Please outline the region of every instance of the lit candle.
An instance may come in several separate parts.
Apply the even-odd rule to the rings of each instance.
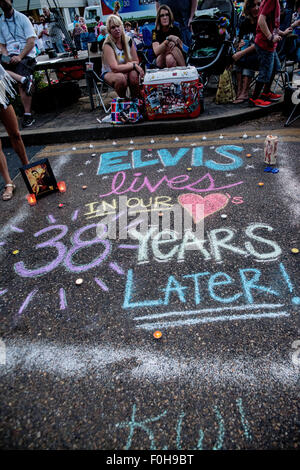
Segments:
[[[30,206],[32,206],[36,205],[36,198],[34,194],[28,194],[26,197],[28,202]]]
[[[60,192],[66,192],[66,183],[63,181],[59,181],[57,184],[57,186]]]

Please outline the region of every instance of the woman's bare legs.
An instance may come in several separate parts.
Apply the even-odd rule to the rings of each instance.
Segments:
[[[15,151],[19,157],[23,165],[29,164],[29,162],[24,145],[21,135],[19,130],[18,123],[15,112],[12,106],[10,105],[5,109],[0,109],[0,119],[5,127],[6,130],[10,138],[12,146]]]
[[[12,198],[15,187],[10,177],[8,170],[7,162],[5,154],[3,153],[1,139],[0,141],[0,173],[2,176],[4,180],[5,184],[5,189],[2,195],[2,199],[5,200],[9,200]]]
[[[162,68],[167,67],[167,68],[179,66],[184,66],[186,65],[184,57],[181,51],[178,47],[173,47],[172,51],[168,51],[164,54],[161,54],[157,56],[156,60],[156,64],[158,68]]]
[[[13,79],[19,83],[21,83],[22,79],[24,78],[26,78],[20,75],[15,73],[16,72],[8,71],[7,69],[7,72]]]
[[[6,157],[2,149],[2,143],[0,139],[0,172],[4,180],[5,184],[12,184],[12,181],[9,174],[8,169]]]
[[[139,82],[139,75],[136,71],[132,70],[134,71],[129,72],[128,76],[129,80],[129,85],[132,98],[141,98],[141,88]]]
[[[181,51],[178,47],[174,47],[171,52],[176,62],[176,66],[184,66],[186,65],[184,57]]]
[[[119,73],[109,72],[105,74],[105,81],[114,88],[119,97],[123,98],[126,97],[126,92],[128,84],[128,81],[127,74]]]

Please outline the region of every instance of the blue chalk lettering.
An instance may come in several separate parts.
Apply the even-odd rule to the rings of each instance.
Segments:
[[[197,443],[197,447],[196,450],[203,450],[203,445],[204,433],[202,429],[199,429],[199,438]]]
[[[177,423],[176,434],[177,434],[176,438],[177,450],[182,450],[181,445],[181,434],[182,422],[185,415],[186,414],[182,412],[181,414],[180,412],[179,418]]]
[[[193,278],[194,280],[194,290],[195,304],[198,305],[201,301],[201,297],[199,289],[198,278],[206,275],[210,275],[210,273],[208,272],[204,272],[202,273],[197,273],[189,275],[185,275],[182,277],[187,278]]]
[[[148,306],[155,306],[163,304],[163,300],[162,299],[152,300],[147,300],[140,302],[131,302],[131,297],[134,291],[133,275],[133,271],[134,270],[130,269],[127,274],[127,278],[125,290],[125,294],[124,298],[123,307],[124,309]]]
[[[234,296],[230,297],[225,297],[223,296],[221,297],[215,294],[214,290],[215,286],[225,285],[229,285],[233,282],[232,278],[227,274],[223,272],[218,272],[210,277],[208,284],[209,293],[212,299],[213,299],[219,302],[225,303],[229,303],[233,302],[239,298],[242,294],[242,293],[235,294]],[[226,279],[224,280],[216,281],[219,277],[223,277]]]
[[[281,272],[285,281],[286,282],[290,292],[292,293],[293,291],[293,286],[290,279],[288,274],[284,267],[283,263],[281,263],[279,264],[280,270]]]
[[[166,149],[162,149],[158,150],[158,154],[164,166],[175,166],[181,159],[190,149],[188,148],[180,148],[174,156]]]
[[[129,156],[127,151],[123,151],[121,152],[113,152],[103,153],[100,158],[100,162],[97,174],[100,175],[115,172],[131,169],[131,164],[129,163],[123,163],[123,159],[118,157],[125,157]]]
[[[237,398],[239,399],[236,399],[237,406],[239,410],[241,418],[242,425],[244,430],[244,434],[247,440],[252,440],[252,436],[250,430],[249,424],[245,416],[245,415],[241,398]]]
[[[135,429],[141,429],[148,435],[150,442],[150,450],[156,450],[154,435],[153,431],[144,425],[155,422],[162,418],[162,417],[166,415],[167,411],[165,411],[159,415],[155,417],[147,419],[138,423],[135,419],[136,411],[136,405],[133,405],[133,409],[132,414],[131,421],[118,423],[117,422],[116,427],[120,428],[124,428],[129,427],[129,433],[126,445],[125,450],[129,450],[131,446],[132,442],[133,434],[134,436]]]
[[[213,450],[218,450],[222,449],[224,439],[225,431],[224,425],[224,421],[217,406],[214,406],[214,410],[218,421],[219,426],[218,435],[217,441],[213,448]]]
[[[224,156],[230,159],[232,163],[226,163],[228,164],[222,163],[218,163],[213,160],[209,160],[205,162],[205,166],[213,170],[222,171],[224,171],[235,170],[243,165],[243,160],[239,157],[229,152],[228,151],[228,150],[232,150],[240,152],[244,149],[241,147],[236,146],[232,145],[224,145],[226,146],[217,147],[215,151],[220,155]]]
[[[184,295],[184,291],[188,288],[183,286],[175,279],[175,277],[171,275],[168,279],[168,283],[166,288],[161,290],[165,292],[165,296],[164,305],[168,305],[171,291],[172,292],[177,292],[179,298],[181,302],[185,303],[186,301]]]
[[[203,164],[203,147],[197,147],[193,149],[192,156],[192,166],[202,166]]]
[[[141,150],[137,150],[132,152],[132,167],[135,168],[141,168],[147,166],[156,165],[154,164],[160,163],[158,159],[156,159],[144,161],[141,160]]]
[[[256,282],[260,279],[261,273],[261,271],[257,269],[253,269],[249,268],[250,269],[241,269],[239,270],[245,297],[248,302],[248,303],[252,304],[253,302],[253,297],[251,291],[253,289],[268,293],[274,295],[279,296],[279,293],[272,289],[261,285],[256,284]],[[246,274],[246,273],[250,272],[248,273],[254,273],[254,275],[251,279],[247,279]]]

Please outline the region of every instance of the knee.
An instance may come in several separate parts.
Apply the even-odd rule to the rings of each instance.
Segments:
[[[15,130],[9,135],[10,137],[13,141],[17,142],[21,141],[21,135],[19,130]]]
[[[127,86],[127,81],[126,77],[122,74],[118,74],[115,79],[115,88],[126,88]]]
[[[139,83],[139,76],[137,72],[133,71],[134,72],[130,72],[129,77],[129,81],[131,85],[138,85]]]
[[[176,67],[177,64],[175,58],[174,59],[173,55],[169,54],[166,57],[166,66],[167,68]]]
[[[158,55],[160,56],[157,56],[156,60],[156,64],[158,68],[163,68],[164,66],[164,57],[163,59],[162,55]]]

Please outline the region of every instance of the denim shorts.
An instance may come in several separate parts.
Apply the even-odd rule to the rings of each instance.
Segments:
[[[255,71],[250,69],[244,68],[238,65],[236,65],[235,71],[242,74],[242,76],[245,76],[253,78],[255,74]]]
[[[18,74],[26,77],[32,75],[34,71],[36,63],[36,59],[26,56],[19,63],[15,64],[8,64],[5,68]]]
[[[259,73],[257,79],[258,82],[265,83],[269,83],[271,79],[273,73],[280,71],[281,67],[277,52],[275,51],[272,52],[264,50],[255,43],[255,46],[259,63]]]
[[[259,70],[259,65],[257,56],[256,52],[243,56],[240,60],[236,62],[236,69],[237,71],[242,73],[242,75],[250,77],[254,77],[255,73],[255,71]]]

